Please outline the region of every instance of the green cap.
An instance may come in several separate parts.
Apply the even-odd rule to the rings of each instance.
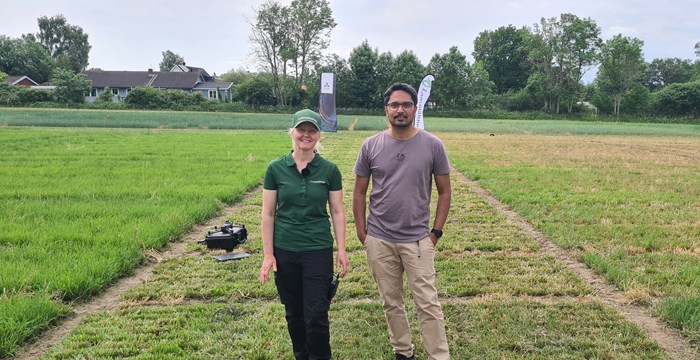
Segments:
[[[308,122],[312,124],[319,130],[321,130],[321,116],[317,113],[313,111],[308,109],[304,109],[299,111],[294,114],[292,127],[294,128],[298,127],[301,123]]]

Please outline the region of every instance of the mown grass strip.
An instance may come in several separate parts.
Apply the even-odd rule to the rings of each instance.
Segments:
[[[700,143],[697,136],[687,137],[652,136],[648,137],[537,135],[509,135],[487,136],[476,134],[443,133],[455,165],[470,178],[477,180],[500,200],[522,215],[553,241],[568,250],[623,291],[631,302],[650,305],[666,297],[700,298],[700,292],[700,162]],[[698,324],[683,313],[674,314],[674,307],[668,307],[662,315],[692,332],[698,333]]]
[[[291,358],[291,346],[283,319],[284,313],[282,305],[276,302],[247,301],[224,304],[209,304],[168,307],[130,307],[112,314],[102,313],[90,317],[58,346],[51,349],[42,359],[93,358],[190,358],[272,359]],[[483,359],[520,358],[625,358],[666,359],[663,351],[634,327],[608,308],[596,303],[574,301],[548,305],[533,302],[507,300],[444,305],[448,340],[451,345],[451,356],[456,359],[478,358]],[[377,359],[388,358],[392,352],[387,347],[384,315],[378,302],[346,302],[333,303],[331,310],[331,345],[336,359]],[[418,358],[426,358],[413,307],[408,306]]]

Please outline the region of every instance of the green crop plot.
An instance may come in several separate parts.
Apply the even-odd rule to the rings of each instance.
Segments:
[[[249,190],[258,185],[268,162],[290,148],[288,136],[282,131],[255,132],[237,132],[67,129],[24,128],[20,129],[3,129],[0,138],[0,287],[4,291],[0,299],[0,308],[4,314],[0,327],[16,327],[15,323],[3,321],[10,318],[23,319],[36,328],[25,332],[31,335],[64,312],[64,306],[50,306],[46,299],[68,302],[85,300],[98,293],[117,278],[131,273],[142,260],[145,250],[160,247],[185,232],[193,225],[215,215],[224,203],[236,202]],[[27,294],[43,300],[45,313],[35,307],[23,306]],[[9,354],[15,347],[8,343],[0,353]],[[2,329],[0,333],[12,332],[12,329]]]

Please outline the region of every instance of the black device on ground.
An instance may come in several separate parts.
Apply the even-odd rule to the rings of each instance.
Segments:
[[[247,239],[247,230],[243,224],[235,224],[228,220],[218,229],[215,225],[214,230],[209,230],[204,240],[197,242],[200,244],[206,244],[208,249],[223,249],[230,252],[239,245],[245,243]]]

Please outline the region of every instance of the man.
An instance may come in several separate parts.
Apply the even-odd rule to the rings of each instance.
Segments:
[[[421,324],[424,347],[430,359],[449,359],[449,351],[445,331],[444,318],[435,287],[435,271],[434,262],[435,246],[442,235],[442,230],[448,214],[451,200],[450,165],[444,145],[437,137],[414,126],[413,122],[416,111],[417,94],[414,88],[404,83],[395,83],[384,94],[385,113],[390,123],[390,128],[366,139],[361,148],[354,169],[356,179],[353,197],[353,211],[358,238],[365,246],[368,264],[378,286],[389,331],[390,343],[397,359],[414,359],[414,348],[403,301],[403,273],[406,273]],[[433,177],[439,194],[433,227],[429,226],[432,183]],[[369,217],[366,216],[367,194],[370,178],[372,178],[372,189],[369,202]]]

